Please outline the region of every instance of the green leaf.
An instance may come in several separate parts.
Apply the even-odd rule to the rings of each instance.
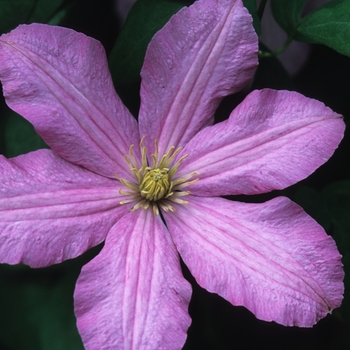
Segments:
[[[36,150],[42,148],[48,148],[48,147],[38,134],[35,131],[32,125],[26,120],[11,110],[7,110],[7,119],[5,123],[4,133],[5,151],[7,157],[13,157]]]
[[[305,5],[308,0],[271,0],[271,9],[274,17],[277,22],[286,32],[290,36],[294,36],[297,27],[301,20],[301,16],[303,9]]]
[[[350,56],[350,0],[333,0],[322,7],[314,11],[305,17],[298,28],[298,32],[303,36],[304,41],[323,44],[328,46],[340,53],[345,55]]]
[[[45,23],[49,22],[56,13],[60,8],[63,3],[64,0],[38,0],[34,2],[36,4],[32,11],[30,18],[29,16],[29,21],[30,23],[35,22],[40,22]]]
[[[311,216],[326,230],[330,230],[332,224],[332,220],[331,215],[328,209],[326,201],[322,193],[310,187],[302,187],[296,194],[296,195],[293,199],[302,206],[305,211]]]
[[[35,5],[36,0],[0,0],[0,32],[3,33],[7,32],[14,28],[20,23],[27,23],[29,17],[28,14],[30,14]]]
[[[343,257],[342,261],[344,265],[345,275],[345,295],[343,303],[340,309],[335,311],[341,314],[346,321],[350,324],[350,180],[346,180],[329,185],[323,191],[319,191],[305,187],[299,190],[294,200],[298,203],[330,233],[331,233],[337,244],[339,250]]]
[[[7,349],[26,350],[30,349],[47,350],[83,350],[82,342],[76,328],[76,322],[73,310],[73,294],[75,282],[79,272],[72,263],[70,272],[65,265],[36,270],[20,265],[12,266],[0,265],[0,305],[1,309],[0,318],[0,344]]]
[[[341,181],[343,182],[338,182],[326,187],[323,192],[323,195],[327,204],[328,210],[331,216],[333,227],[334,232],[334,236],[340,244],[340,246],[345,247],[344,252],[348,252],[350,255],[350,181]]]
[[[62,5],[64,0],[0,0],[0,33],[4,33],[9,31],[13,29],[19,25],[19,24],[26,23],[38,22],[45,23],[49,22],[55,15]]]
[[[248,10],[251,15],[252,15],[253,19],[253,25],[256,32],[259,36],[261,33],[260,20],[258,16],[257,9],[256,0],[243,0],[244,7],[245,6]]]
[[[0,264],[0,349],[20,350],[83,350],[82,342],[76,326],[76,319],[74,315],[73,296],[76,281],[83,266],[90,261],[101,251],[104,244],[100,244],[76,258],[49,267],[34,269],[20,264],[11,266],[6,264]]]
[[[343,257],[342,261],[344,265],[345,275],[344,283],[345,285],[345,295],[343,304],[340,310],[344,318],[350,323],[350,181],[344,181],[333,184],[325,188],[323,192],[332,221],[333,231],[333,236],[337,243],[339,250]]]
[[[142,66],[147,46],[154,34],[163,27],[170,17],[186,5],[190,5],[194,1],[184,0],[138,0],[131,10],[124,26],[109,57],[109,64],[112,76],[117,92],[131,112],[136,115],[139,108],[140,71]]]
[[[290,76],[281,63],[276,57],[263,57],[259,59],[259,65],[256,72],[251,89],[261,89],[265,88],[280,89],[295,90],[292,80]],[[268,48],[261,43],[260,44],[260,50],[263,50],[265,52],[269,52]]]

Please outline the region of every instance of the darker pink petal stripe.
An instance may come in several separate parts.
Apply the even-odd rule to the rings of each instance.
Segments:
[[[52,149],[37,151],[11,159],[0,156],[0,262],[42,267],[75,257],[105,240],[105,244],[99,255],[82,268],[75,291],[75,310],[78,328],[87,350],[115,349],[126,350],[175,350],[183,347],[191,320],[188,311],[192,288],[182,275],[178,252],[200,285],[209,291],[220,295],[233,304],[245,306],[261,319],[291,326],[311,326],[341,304],[344,274],[339,254],[332,238],[296,204],[283,196],[258,205],[228,201],[217,196],[233,194],[256,194],[287,187],[306,177],[330,158],[343,137],[344,125],[342,118],[322,103],[293,92],[267,89],[253,92],[231,113],[229,120],[212,126],[214,112],[223,97],[236,92],[251,80],[257,63],[258,39],[252,26],[252,19],[240,0],[200,0],[172,17],[150,42],[142,71],[140,128],[114,91],[103,47],[98,41],[69,29],[38,24],[20,26],[9,34],[0,36],[0,76],[8,105],[29,120]],[[178,204],[185,193],[174,193],[161,204],[172,202],[176,212],[162,212],[166,206],[160,206],[161,215],[155,216],[151,209],[155,202],[144,202],[149,208],[130,209],[141,199],[139,185],[134,175],[140,167],[140,135],[144,137],[148,155],[153,152],[156,138],[159,144],[159,160],[171,146],[183,147],[176,159],[188,153],[172,181],[199,177],[199,181],[185,188],[188,204]],[[129,165],[123,157],[128,153],[131,160]],[[124,187],[118,177],[125,178]],[[129,152],[132,146],[135,159]]]
[[[190,8],[185,8],[171,18],[161,31],[157,33],[149,44],[141,74],[142,78],[141,93],[141,106],[139,119],[140,127],[140,135],[147,135],[145,142],[153,151],[155,138],[159,139],[159,150],[162,155],[172,146],[184,146],[200,130],[205,126],[213,123],[214,113],[221,99],[225,96],[238,91],[251,79],[257,64],[257,37],[251,25],[252,19],[240,0],[232,1],[223,0],[219,1],[204,0],[195,2]]]
[[[104,49],[98,41],[69,29],[38,24],[24,25],[0,38],[0,75],[3,83],[4,95],[9,106],[32,123],[38,133],[56,153],[72,163],[81,165],[92,171],[113,178],[117,169],[124,178],[130,176],[123,155],[127,153],[131,143],[139,144],[137,124],[115,92],[108,68]]]
[[[79,331],[82,337],[86,349],[93,350],[105,349],[122,350],[128,350],[181,349],[185,342],[187,329],[191,322],[188,312],[188,306],[191,294],[190,284],[183,278],[177,252],[168,232],[159,216],[154,216],[152,211],[139,210],[130,213],[120,220],[112,229],[100,254],[84,267],[78,280],[75,293],[75,309]]]
[[[175,214],[164,213],[166,222],[181,256],[193,275],[201,286],[209,291],[220,295],[235,305],[244,305],[260,319],[277,322],[285,325],[310,327],[341,304],[342,299],[344,274],[338,251],[332,238],[326,234],[322,228],[297,205],[283,196],[261,204],[253,204],[234,202],[223,199],[190,196],[188,208],[177,205]]]
[[[306,97],[295,92],[266,89],[250,93],[242,103],[231,113],[229,120],[206,128],[196,135],[185,148],[182,153],[191,155],[183,163],[178,175],[180,177],[195,171],[199,172],[200,181],[189,187],[191,193],[202,196],[246,194],[254,194],[263,193],[278,189],[283,189],[307,177],[331,157],[343,137],[345,125],[341,116],[330,109],[320,102]]]
[[[0,162],[0,168],[2,179],[0,186],[0,251],[1,261],[11,264],[22,263],[35,267],[42,267],[63,261],[80,255],[90,248],[102,242],[105,238],[109,230],[118,219],[128,211],[129,207],[118,205],[121,199],[118,191],[120,187],[116,180],[107,179],[73,165],[58,157],[51,150],[41,150],[7,160],[1,155]]]

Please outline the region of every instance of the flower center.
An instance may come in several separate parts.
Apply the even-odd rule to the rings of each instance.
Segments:
[[[179,178],[175,176],[178,169],[183,160],[188,157],[188,153],[175,162],[175,158],[182,148],[180,147],[176,149],[173,145],[164,156],[160,158],[158,152],[158,144],[156,139],[155,146],[155,153],[151,154],[152,166],[148,165],[146,147],[142,145],[144,138],[140,141],[141,159],[141,164],[136,159],[133,154],[133,144],[129,150],[129,154],[124,156],[125,160],[128,164],[133,177],[135,181],[131,181],[121,178],[116,173],[116,177],[128,190],[119,190],[120,194],[130,197],[119,203],[122,204],[134,202],[136,203],[131,210],[133,211],[139,208],[147,209],[151,206],[155,215],[159,215],[159,207],[166,211],[176,211],[171,203],[188,204],[188,201],[178,198],[189,194],[189,192],[181,190],[199,180],[198,178],[190,180],[194,176],[200,174],[197,172],[193,172],[183,177]]]
[[[169,181],[168,170],[166,169],[157,169],[159,168],[153,170],[147,171],[139,187],[141,196],[146,199],[150,201],[157,201],[161,199],[167,195],[169,191],[170,187]]]

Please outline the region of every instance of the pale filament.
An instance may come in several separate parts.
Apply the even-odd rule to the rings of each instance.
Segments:
[[[182,189],[198,181],[199,177],[189,180],[200,173],[193,172],[181,178],[176,178],[176,173],[183,160],[189,156],[188,154],[183,156],[173,164],[176,156],[181,151],[182,147],[176,148],[173,146],[169,148],[168,152],[159,159],[158,140],[155,141],[155,153],[151,154],[152,162],[151,166],[148,165],[146,146],[143,145],[144,136],[140,141],[141,159],[140,165],[133,154],[133,149],[134,145],[130,146],[128,155],[123,155],[136,182],[134,182],[124,179],[115,174],[116,178],[120,181],[127,190],[119,190],[120,194],[130,197],[119,203],[122,204],[136,202],[131,211],[136,210],[140,208],[145,209],[152,207],[154,215],[159,215],[159,207],[165,211],[175,212],[175,209],[171,203],[188,204],[189,202],[179,198],[190,194],[190,191],[182,191]]]

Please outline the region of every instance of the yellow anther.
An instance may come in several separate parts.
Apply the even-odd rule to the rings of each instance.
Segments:
[[[152,162],[151,166],[148,165],[147,152],[146,148],[143,144],[144,138],[143,136],[140,143],[141,159],[141,163],[134,157],[132,144],[129,150],[129,154],[124,156],[136,183],[119,177],[116,173],[116,177],[129,191],[118,191],[122,194],[131,196],[128,200],[123,200],[120,204],[130,203],[132,202],[136,203],[130,211],[134,211],[141,208],[146,210],[151,207],[154,214],[159,216],[159,207],[166,212],[174,212],[175,210],[171,202],[179,204],[188,204],[188,202],[179,198],[191,193],[188,191],[182,191],[181,189],[190,185],[198,181],[198,178],[190,180],[194,176],[200,174],[197,172],[193,172],[180,178],[176,178],[176,173],[183,160],[189,156],[187,154],[181,157],[174,163],[176,157],[182,149],[180,146],[177,150],[174,146],[169,148],[168,152],[159,158],[158,141],[155,142],[155,152],[150,155]]]

